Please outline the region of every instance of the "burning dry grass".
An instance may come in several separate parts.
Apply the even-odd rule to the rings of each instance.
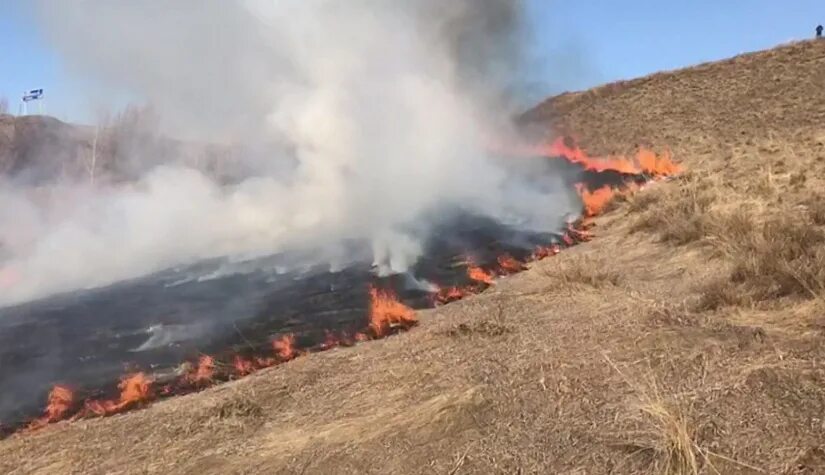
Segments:
[[[193,396],[165,401],[147,410],[106,419],[69,424],[0,442],[0,471],[35,473],[459,473],[601,473],[738,474],[825,473],[821,416],[825,408],[825,334],[821,326],[822,299],[812,297],[821,288],[823,201],[817,194],[823,183],[813,171],[816,157],[825,156],[825,134],[802,140],[798,129],[820,124],[825,95],[816,78],[825,60],[824,42],[703,67],[680,74],[663,74],[611,88],[558,99],[588,145],[610,138],[617,148],[632,146],[642,137],[673,145],[681,158],[713,160],[682,179],[654,185],[620,204],[622,210],[597,223],[599,237],[587,246],[535,265],[535,270],[498,282],[493,293],[421,313],[421,330],[378,342],[309,356],[231,384],[257,389],[234,400],[217,387]],[[749,155],[742,142],[768,135],[766,127],[776,132],[763,155]],[[204,423],[188,438],[177,429],[191,423],[191,413],[201,411]],[[625,377],[624,367],[646,362],[646,377]],[[221,430],[236,421],[257,430]],[[605,362],[600,351],[621,363],[622,371]],[[786,169],[766,170],[765,163],[781,161]]]

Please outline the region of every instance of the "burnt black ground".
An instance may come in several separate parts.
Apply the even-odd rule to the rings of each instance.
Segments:
[[[202,354],[217,354],[225,350],[261,352],[276,334],[295,333],[300,347],[309,347],[322,341],[327,331],[352,335],[367,327],[369,285],[392,289],[403,301],[415,309],[433,306],[432,294],[423,287],[428,282],[444,286],[468,285],[464,256],[471,256],[477,265],[493,267],[497,256],[507,253],[524,260],[537,246],[561,242],[562,224],[558,233],[534,233],[511,228],[495,221],[455,210],[451,212],[440,211],[440,221],[422,258],[408,274],[381,278],[375,275],[367,247],[351,242],[353,263],[333,273],[327,265],[295,269],[302,256],[280,255],[240,262],[218,259],[166,271],[102,288],[60,295],[0,310],[0,420],[7,429],[39,415],[50,388],[56,383],[67,384],[88,394],[101,388],[112,393],[119,376],[130,370],[167,371]],[[571,185],[584,181],[591,189],[636,178],[613,173],[586,172],[564,160],[537,160],[524,164],[535,181],[555,174]]]

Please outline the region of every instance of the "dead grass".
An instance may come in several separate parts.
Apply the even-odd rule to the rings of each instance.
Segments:
[[[488,320],[483,320],[476,322],[464,323],[460,323],[447,330],[446,334],[451,337],[457,338],[478,336],[483,337],[499,337],[509,333],[512,333],[513,329],[507,325],[502,323]]]
[[[732,282],[730,276],[722,276],[704,283],[698,287],[699,294],[699,298],[693,309],[699,312],[712,311],[727,307],[737,307],[750,305],[751,301],[748,295],[742,292],[742,289]]]
[[[813,223],[820,226],[825,224],[825,195],[818,192],[813,192],[800,202],[805,208],[809,217]]]
[[[791,295],[815,297],[825,289],[825,234],[819,229],[812,226],[803,216],[788,213],[769,217],[760,223],[755,217],[744,214],[730,214],[717,227],[712,240],[714,247],[733,263],[730,279],[757,302]]]
[[[659,186],[649,190],[645,190],[629,201],[628,211],[639,215],[630,232],[648,231],[657,234],[661,241],[681,245],[701,240],[707,235],[711,219],[708,215],[710,207],[720,198],[721,188],[708,178],[693,173],[676,180],[677,186]]]
[[[259,404],[260,397],[253,392],[244,391],[235,389],[230,394],[205,407],[193,418],[194,424],[193,429],[199,429],[218,426],[224,427],[229,426],[237,428],[247,428],[256,426],[262,423],[265,415],[263,407]]]
[[[693,432],[688,420],[680,409],[669,406],[661,400],[650,400],[640,405],[639,410],[645,415],[653,437],[652,443],[647,446],[655,455],[652,469],[656,473],[671,475],[698,475],[700,466],[697,454],[701,451],[695,441]]]
[[[647,460],[649,473],[668,475],[698,475],[701,467],[706,460],[706,454],[696,441],[696,432],[688,416],[689,408],[674,400],[666,400],[655,378],[651,376],[631,379],[614,363],[609,358],[605,357],[613,368],[632,389],[638,400],[630,409],[630,424],[640,429],[625,434],[627,446],[632,449],[631,456],[644,456]]]
[[[620,285],[622,281],[622,276],[621,272],[614,268],[611,262],[601,257],[596,258],[587,256],[574,259],[570,259],[561,264],[557,267],[552,267],[545,270],[545,275],[549,278],[560,282],[565,285],[583,285],[598,289],[608,286],[616,287]]]

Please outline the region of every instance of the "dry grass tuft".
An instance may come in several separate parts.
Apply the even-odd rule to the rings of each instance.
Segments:
[[[671,475],[697,475],[703,462],[708,462],[706,453],[696,441],[696,432],[687,416],[688,412],[684,406],[673,401],[665,401],[654,378],[630,380],[610,359],[605,356],[608,362],[634,391],[640,400],[635,406],[630,423],[642,429],[626,434],[630,439],[626,445],[634,449],[634,454],[649,457],[649,472]]]
[[[220,401],[206,407],[193,419],[195,428],[204,427],[220,426],[224,428],[231,427],[242,429],[260,425],[264,420],[265,412],[262,406],[257,402],[259,398],[254,394],[237,390]]]
[[[756,302],[791,295],[819,295],[825,288],[825,249],[822,245],[825,240],[825,233],[812,226],[801,215],[788,213],[769,218],[762,222],[743,214],[730,215],[724,222],[727,226],[717,226],[712,241],[718,251],[734,263],[730,281],[741,286]]]
[[[238,419],[251,418],[259,418],[263,416],[263,409],[253,398],[245,394],[238,393],[234,396],[211,408],[210,411],[212,416],[219,419],[225,419],[234,418]]]
[[[628,204],[628,213],[641,213],[646,211],[651,208],[654,204],[658,204],[663,195],[663,193],[653,190],[636,193],[631,195],[623,195]]]
[[[682,411],[659,400],[650,400],[640,405],[639,409],[646,417],[653,436],[649,449],[656,454],[652,467],[653,472],[671,475],[698,475],[700,466],[697,455],[702,452],[694,440],[694,433],[690,426],[689,422]]]
[[[582,284],[594,288],[602,288],[608,286],[619,286],[622,281],[622,274],[618,271],[610,267],[610,263],[604,259],[599,258],[581,257],[565,262],[561,267],[554,267],[546,269],[544,273],[548,278],[561,281],[563,284],[570,285]]]
[[[659,303],[652,305],[647,314],[647,318],[650,323],[656,326],[679,327],[692,327],[701,324],[700,316],[689,311],[688,306],[683,303],[675,304],[667,301],[666,303]]]
[[[809,217],[814,224],[819,225],[825,225],[825,196],[819,193],[813,193],[800,203],[806,208]]]
[[[488,337],[498,337],[512,332],[513,330],[510,326],[497,322],[485,320],[475,322],[458,324],[447,330],[447,335],[454,338],[475,336]]]
[[[695,174],[687,174],[678,181],[680,186],[663,186],[641,193],[630,201],[629,212],[642,214],[631,228],[631,232],[651,231],[659,235],[662,241],[681,245],[700,240],[707,235],[710,224],[709,210],[712,204],[718,200],[722,189],[709,179]]]
[[[731,281],[730,277],[724,277],[712,280],[704,284],[699,288],[700,294],[699,299],[694,308],[696,312],[711,311],[726,307],[742,306],[750,304],[751,300],[736,284]]]

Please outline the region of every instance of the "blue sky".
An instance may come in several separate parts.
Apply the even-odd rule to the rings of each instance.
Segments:
[[[538,32],[533,47],[537,62],[539,82],[533,94],[541,95],[580,89],[615,80],[633,78],[661,70],[672,69],[770,47],[783,42],[811,37],[817,23],[825,23],[825,2],[818,0],[733,0],[723,1],[699,0],[679,2],[659,0],[591,1],[530,0],[530,17]],[[93,114],[88,88],[67,73],[59,58],[51,49],[26,5],[28,0],[0,0],[0,97],[8,97],[15,112],[16,101],[23,89],[46,88],[48,112],[65,120],[88,120]]]

